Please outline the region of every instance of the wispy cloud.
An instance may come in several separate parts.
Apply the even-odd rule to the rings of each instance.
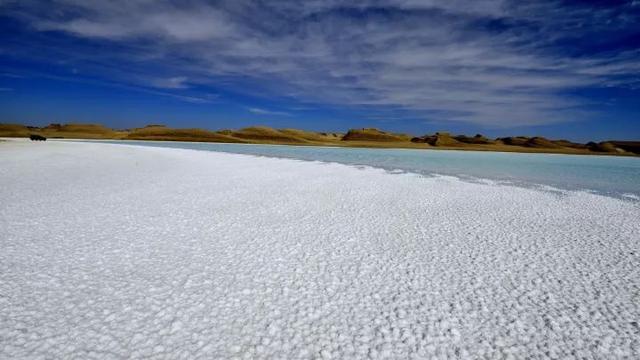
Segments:
[[[17,74],[11,73],[0,73],[0,76],[3,77],[18,79],[26,78],[25,77],[25,76]]]
[[[195,104],[210,104],[218,101],[219,95],[211,93],[203,93],[196,95],[184,94],[158,90],[151,88],[117,82],[108,81],[76,76],[55,75],[39,72],[30,72],[25,75],[16,75],[15,78],[42,78],[71,83],[88,84],[96,86],[130,90],[131,91],[165,97]],[[11,88],[0,88],[0,91],[15,91]]]
[[[154,87],[170,89],[184,89],[188,88],[188,81],[187,77],[179,76],[180,77],[160,78],[151,80],[150,82]]]
[[[255,114],[264,115],[286,116],[291,116],[291,114],[287,112],[278,111],[274,111],[260,108],[252,107],[246,109],[248,110],[248,111]]]
[[[354,2],[331,0],[313,0],[298,2],[232,0],[215,2],[195,1],[178,4],[169,0],[107,1],[56,0],[46,6],[30,2],[11,7],[7,13],[28,22],[37,31],[58,31],[90,40],[129,45],[137,50],[120,54],[101,54],[124,63],[163,64],[164,71],[186,75],[166,78],[156,74],[135,74],[139,78],[149,78],[148,86],[180,90],[194,84],[217,85],[221,82],[237,91],[270,96],[285,96],[302,101],[383,111],[396,109],[436,121],[461,121],[496,127],[536,125],[575,120],[584,116],[585,99],[570,94],[580,89],[609,86],[637,87],[640,68],[640,52],[603,47],[599,50],[586,51],[571,46],[587,38],[602,39],[639,24],[638,8],[630,2],[596,9],[588,5],[569,5],[556,1],[525,3],[517,1],[483,0],[475,1],[369,0]],[[284,115],[288,113],[251,108],[255,114]]]

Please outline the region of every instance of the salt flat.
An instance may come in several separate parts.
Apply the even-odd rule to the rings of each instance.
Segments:
[[[582,192],[546,191],[485,183],[468,183],[452,177],[425,177],[340,165],[199,151],[87,143],[9,141],[0,143],[0,358],[395,358],[636,358],[640,357],[640,203]]]

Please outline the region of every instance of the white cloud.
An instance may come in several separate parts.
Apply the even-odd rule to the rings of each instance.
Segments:
[[[255,114],[264,115],[286,116],[290,116],[292,114],[285,112],[279,111],[275,111],[259,108],[253,107],[249,107],[251,108],[247,108],[248,111]]]
[[[185,89],[189,87],[187,83],[188,80],[187,77],[181,76],[177,76],[179,77],[161,78],[151,80],[151,83],[154,87],[170,89]]]
[[[181,90],[189,83],[225,85],[242,92],[292,97],[301,101],[378,109],[396,108],[439,121],[463,121],[497,127],[544,124],[575,119],[585,115],[579,109],[585,103],[580,98],[567,96],[566,92],[590,86],[636,86],[640,65],[638,52],[631,52],[576,56],[549,46],[559,39],[586,36],[595,32],[624,26],[635,18],[628,13],[605,10],[595,12],[583,7],[564,7],[553,1],[523,4],[506,1],[426,1],[410,0],[366,1],[310,0],[305,2],[228,0],[214,4],[196,1],[178,4],[171,1],[104,1],[57,0],[50,8],[28,7],[14,13],[30,22],[36,29],[63,31],[83,38],[97,38],[137,46],[138,52],[120,54],[119,61],[161,63],[171,71],[189,75],[166,78],[152,74],[137,74],[131,78],[148,78],[148,85]],[[253,108],[253,113],[278,114],[267,110]]]

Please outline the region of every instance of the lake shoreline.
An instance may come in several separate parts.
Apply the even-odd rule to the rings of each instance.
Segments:
[[[232,142],[204,141],[168,140],[134,139],[102,138],[57,138],[53,137],[47,139],[57,141],[93,141],[98,142],[102,141],[106,142],[111,141],[129,141],[133,142],[138,141],[148,142],[190,143],[224,144],[245,145],[285,146],[294,147],[316,147],[339,148],[370,149],[418,150],[451,151],[487,152],[504,153],[529,154],[546,154],[590,156],[640,157],[640,155],[633,153],[580,152],[564,151],[557,151],[553,149],[541,149],[514,147],[514,149],[510,148],[491,149],[484,147],[449,147],[443,146],[435,147],[413,146],[404,146],[396,144],[383,144],[375,143],[359,144],[355,143],[343,144],[310,144],[288,143],[259,142],[237,143]],[[20,137],[5,137],[9,139],[22,138]]]

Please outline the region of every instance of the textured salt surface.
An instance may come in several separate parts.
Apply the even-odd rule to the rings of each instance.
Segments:
[[[638,358],[640,354],[640,205],[634,200],[627,201],[581,192],[550,192],[491,184],[469,183],[446,177],[431,178],[337,165],[197,151],[79,143],[11,143],[0,145],[0,358],[196,358],[555,358]]]

